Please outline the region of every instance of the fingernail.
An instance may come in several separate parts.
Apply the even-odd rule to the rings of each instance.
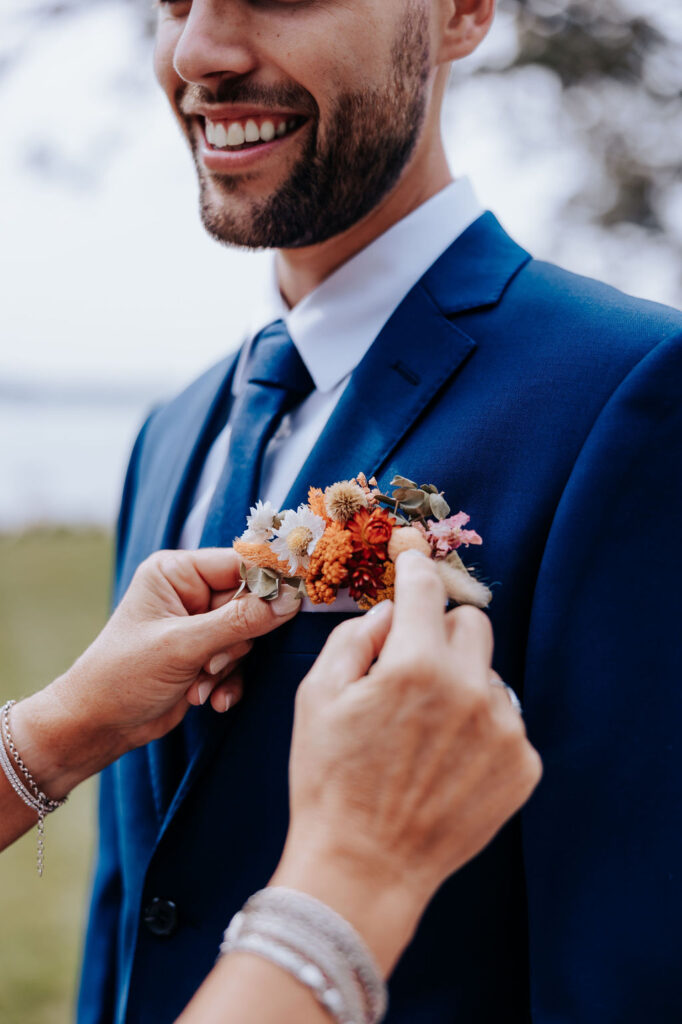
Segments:
[[[203,705],[206,701],[212,690],[212,684],[207,681],[199,684],[198,691],[200,704]]]
[[[293,611],[300,607],[301,601],[296,588],[283,585],[280,590],[278,597],[271,602],[271,606],[276,615],[281,616],[288,615]]]
[[[208,667],[209,674],[215,675],[222,671],[231,661],[231,656],[226,653],[222,653],[213,657],[210,661]]]
[[[236,703],[236,694],[232,691],[228,691],[225,695],[225,711],[228,711],[232,705]]]
[[[380,602],[371,608],[367,613],[367,617],[375,615],[382,609],[383,609],[388,605],[392,605],[393,603],[389,598]]]

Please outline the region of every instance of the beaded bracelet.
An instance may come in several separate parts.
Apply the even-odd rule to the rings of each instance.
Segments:
[[[66,798],[59,800],[50,799],[40,790],[35,780],[24,763],[14,743],[10,729],[9,714],[16,701],[10,700],[4,704],[0,711],[2,726],[0,738],[0,766],[15,792],[27,806],[36,812],[38,817],[37,865],[38,875],[42,877],[44,866],[44,825],[46,815],[62,807],[66,802]],[[25,783],[18,774],[10,758],[12,758],[23,775]]]
[[[280,966],[307,987],[338,1024],[377,1024],[385,1015],[387,1004],[387,990],[371,953],[361,938],[348,922],[325,904],[304,893],[282,887],[268,887],[251,897],[229,925],[220,948],[222,954],[239,951],[254,953]]]

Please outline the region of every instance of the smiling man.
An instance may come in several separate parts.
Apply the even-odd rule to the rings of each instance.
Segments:
[[[440,136],[440,110],[450,63],[471,53],[489,30],[495,0],[167,0],[159,5],[155,70],[195,158],[205,228],[222,243],[276,249],[271,283],[245,344],[148,419],[135,446],[124,493],[118,540],[117,597],[122,596],[139,562],[159,547],[231,544],[257,496],[284,509],[305,500],[309,485],[324,486],[363,471],[386,487],[396,472],[437,483],[484,535],[477,575],[498,582],[490,612],[496,635],[496,669],[522,695],[530,738],[544,759],[545,779],[527,809],[437,895],[393,978],[388,1020],[397,1024],[628,1024],[680,1022],[682,1005],[679,983],[681,751],[677,736],[682,700],[674,637],[680,612],[675,567],[679,562],[682,316],[533,259],[482,209],[468,180],[452,181]],[[80,1024],[172,1022],[213,963],[223,929],[248,896],[267,882],[277,864],[287,825],[287,764],[294,694],[334,624],[358,608],[349,601],[320,614],[307,601],[296,619],[257,642],[243,670],[244,698],[225,715],[241,684],[223,663],[180,729],[108,769],[102,777],[99,851],[79,1008]]]

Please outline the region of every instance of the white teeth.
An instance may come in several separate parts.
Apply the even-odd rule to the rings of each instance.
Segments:
[[[260,130],[260,137],[263,142],[271,142],[275,137],[275,127],[272,121],[267,120],[262,123]]]
[[[276,126],[273,120],[265,120],[260,127],[255,120],[249,119],[244,126],[239,122],[232,122],[226,127],[223,122],[216,122],[206,119],[205,124],[205,133],[207,142],[214,148],[239,148],[246,143],[252,145],[260,141],[267,143],[271,141],[276,137],[281,138],[296,127],[299,122],[295,118],[288,121],[283,119],[278,121]]]
[[[219,123],[214,125],[213,140],[213,145],[217,147],[223,147],[227,145],[228,141],[228,133],[222,124]]]
[[[243,145],[245,141],[245,131],[241,124],[237,122],[234,122],[229,125],[227,132],[226,142],[228,146],[234,147]]]
[[[245,140],[248,144],[260,141],[260,132],[258,126],[254,120],[248,120],[245,126]]]

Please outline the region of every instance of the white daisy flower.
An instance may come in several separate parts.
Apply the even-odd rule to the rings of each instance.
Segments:
[[[247,529],[242,536],[241,540],[257,543],[262,543],[267,541],[272,537],[278,512],[271,502],[263,502],[259,500],[254,507],[251,507],[251,513],[247,518]]]
[[[307,505],[301,504],[296,511],[288,510],[281,514],[281,526],[275,530],[275,539],[271,541],[271,547],[282,561],[288,562],[292,574],[297,574],[300,569],[307,569],[310,557],[325,530],[325,521],[310,510]]]

